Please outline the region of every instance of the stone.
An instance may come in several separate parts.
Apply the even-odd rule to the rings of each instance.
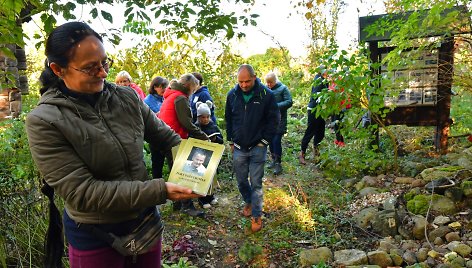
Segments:
[[[445,247],[446,248],[450,251],[453,251],[454,247],[455,247],[461,243],[458,241],[452,241],[448,243]]]
[[[425,236],[425,228],[426,228],[428,223],[427,222],[426,218],[420,215],[415,215],[411,217],[414,223],[412,230],[412,233],[413,237],[420,240],[424,238]]]
[[[370,207],[363,209],[357,214],[353,216],[354,221],[355,221],[358,226],[364,229],[370,226],[371,221],[374,217],[378,210],[377,208],[373,207]]]
[[[429,232],[428,236],[430,241],[433,241],[438,237],[442,238],[443,237],[448,233],[452,231],[448,226],[441,226]]]
[[[372,229],[375,233],[379,234],[382,236],[393,236],[397,234],[398,222],[397,216],[394,210],[382,210],[384,211],[377,212],[373,218],[371,219],[371,223]]]
[[[395,241],[392,239],[388,237],[379,241],[379,250],[382,250],[388,253],[390,253],[391,249],[399,248],[395,245]]]
[[[397,202],[397,197],[395,196],[391,196],[393,197],[388,197],[388,198],[384,200],[383,205],[383,209],[386,210],[395,210]]]
[[[425,262],[428,266],[429,267],[434,267],[436,266],[436,262],[434,258],[428,257],[426,261]]]
[[[369,263],[370,264],[378,265],[382,267],[392,266],[393,262],[391,258],[386,251],[372,251],[372,252],[368,252],[367,255]]]
[[[458,232],[449,232],[451,233],[447,233],[445,236],[446,241],[449,242],[456,241],[460,241],[461,239],[461,237],[460,237]]]
[[[349,178],[341,181],[342,185],[346,188],[350,188],[355,186],[355,185],[358,181],[358,179],[356,178]]]
[[[407,266],[404,268],[428,268],[429,266],[425,263],[416,263],[416,264]]]
[[[426,258],[427,260],[429,250],[426,248],[420,248],[416,253],[416,257],[418,262],[422,262],[426,261]]]
[[[411,184],[415,179],[411,177],[396,177],[394,181],[395,183],[400,184]]]
[[[334,260],[336,264],[340,266],[345,265],[345,266],[352,265],[361,265],[368,264],[368,260],[367,256],[365,252],[357,249],[346,249],[344,250],[335,251],[334,254]]]
[[[320,248],[304,250],[300,252],[300,263],[302,267],[311,267],[318,264],[322,262],[327,263],[332,261],[333,259],[333,254],[329,248],[325,247],[320,247]]]
[[[458,256],[451,261],[449,262],[455,267],[464,267],[465,265],[465,259],[463,257],[459,256]]]
[[[440,216],[435,217],[434,221],[433,219],[433,224],[442,226],[447,224],[451,222],[450,218],[449,217],[440,215]]]
[[[468,268],[472,268],[472,260],[468,260],[466,263],[466,267]]]
[[[436,237],[433,242],[435,246],[436,245],[439,246],[444,244],[444,240],[440,237]]]
[[[420,179],[416,179],[411,183],[411,187],[423,187],[427,184],[426,183],[424,180]]]
[[[347,268],[382,268],[382,267],[377,265],[373,265],[367,264],[369,265],[351,265],[345,267]]]
[[[401,266],[403,263],[403,259],[400,255],[393,253],[395,254],[390,254],[390,258],[392,259],[393,265],[397,266]]]
[[[461,183],[461,187],[463,191],[464,196],[468,198],[471,198],[472,196],[472,181],[468,180],[469,181],[464,181]]]
[[[362,189],[359,192],[359,197],[370,196],[368,195],[376,194],[380,193],[379,189],[374,187],[366,187]]]
[[[471,159],[468,158],[464,156],[462,157],[460,157],[457,161],[457,163],[458,165],[467,169],[472,169],[472,163]]]
[[[365,186],[370,187],[375,187],[379,185],[380,178],[379,180],[379,178],[367,175],[361,179],[361,182],[363,182]]]
[[[402,249],[406,251],[407,250],[414,250],[416,251],[419,247],[418,243],[416,241],[412,240],[405,240],[401,246]]]
[[[452,178],[455,174],[457,172],[457,168],[452,168],[458,166],[441,166],[439,167],[435,167],[424,169],[419,175],[419,177],[428,182],[442,178]]]
[[[457,181],[461,181],[466,180],[470,178],[472,178],[472,170],[470,169],[463,169],[461,170],[460,170],[455,174],[454,179]]]
[[[449,224],[448,223],[448,227],[452,228],[453,229],[458,229],[462,227],[460,226],[462,226],[460,222],[454,221],[456,222],[453,222]]]
[[[450,188],[445,190],[444,195],[450,199],[455,202],[457,202],[461,201],[464,195],[463,191],[461,188],[457,187],[452,187]]]
[[[440,255],[437,251],[433,250],[429,250],[431,251],[428,251],[428,256],[434,258],[438,258]]]
[[[472,248],[465,244],[461,243],[457,245],[452,249],[452,250],[457,253],[461,256],[464,257],[468,257],[472,251]]]
[[[458,255],[456,252],[450,252],[446,254],[445,255],[444,257],[446,261],[450,262],[459,256]]]
[[[453,201],[449,198],[444,196],[440,196],[436,199],[433,199],[431,210],[439,214],[448,215],[454,214],[457,212],[457,208],[455,205],[454,201]]]
[[[409,250],[405,251],[405,252],[402,257],[405,262],[409,265],[411,265],[417,263],[416,255],[412,252],[412,251]]]

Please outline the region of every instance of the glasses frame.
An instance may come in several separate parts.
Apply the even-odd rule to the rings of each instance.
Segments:
[[[80,69],[69,65],[68,67],[69,67],[75,70],[83,73],[93,77],[100,73],[100,72],[102,68],[104,69],[107,74],[112,66],[114,61],[110,58],[107,58],[105,61],[100,64],[100,66],[95,66],[88,68],[84,69]]]

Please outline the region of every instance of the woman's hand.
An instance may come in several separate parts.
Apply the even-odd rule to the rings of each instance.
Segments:
[[[167,182],[166,181],[167,198],[174,201],[178,200],[195,198],[200,197],[202,196],[200,195],[194,193],[193,194],[191,189],[186,187],[181,186],[173,183]]]

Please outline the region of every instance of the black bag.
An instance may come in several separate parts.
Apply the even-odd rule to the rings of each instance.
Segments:
[[[123,256],[133,256],[133,260],[136,260],[137,255],[144,254],[154,247],[160,238],[163,231],[164,227],[159,215],[155,210],[144,218],[141,224],[128,234],[124,236],[117,236],[114,234],[106,232],[95,226],[90,224],[79,223],[77,227],[87,230],[99,238],[106,242]]]

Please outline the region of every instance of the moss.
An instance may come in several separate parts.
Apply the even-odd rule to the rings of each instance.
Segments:
[[[431,198],[431,196],[429,195],[417,195],[412,199],[407,202],[407,209],[412,213],[417,215],[421,215],[425,216],[428,210]],[[432,198],[434,199],[432,200],[436,200],[441,197],[439,196],[441,195],[434,194]]]
[[[443,167],[438,167],[437,170],[450,172],[457,171],[464,169],[463,167],[459,166],[447,166]]]
[[[413,189],[411,189],[411,190],[407,192],[404,196],[404,197],[407,202],[413,199],[417,194],[417,192]]]
[[[472,181],[463,181],[461,185],[462,189],[471,189],[472,187]]]

